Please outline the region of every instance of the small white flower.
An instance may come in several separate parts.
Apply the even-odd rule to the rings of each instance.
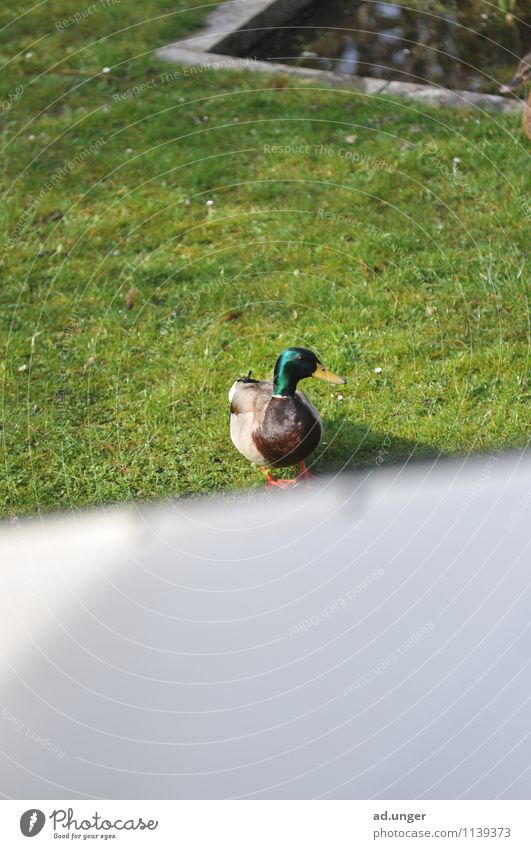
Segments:
[[[210,207],[214,205],[214,201],[210,199],[208,201],[207,199],[206,205]]]
[[[377,367],[374,369],[374,373],[379,374],[382,372],[382,368],[381,367]]]
[[[17,368],[18,372],[23,372],[27,370],[28,369],[28,365],[26,364],[24,364],[20,366]]]
[[[28,59],[32,57],[33,56],[33,52],[29,51],[30,52],[26,52],[25,57],[26,58]]]
[[[340,401],[344,400],[344,396],[340,394],[338,394],[337,397],[338,400]]]
[[[133,153],[133,149],[129,147],[126,149],[126,153],[129,154],[129,155]]]
[[[107,74],[108,74],[111,72],[111,68],[106,66],[102,68],[102,73]]]

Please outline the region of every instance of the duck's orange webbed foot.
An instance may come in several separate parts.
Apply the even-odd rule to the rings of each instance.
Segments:
[[[266,474],[266,488],[276,487],[282,489],[287,489],[292,486],[295,485],[299,482],[299,478],[291,479],[278,479],[273,477],[267,467],[262,467],[262,471]]]

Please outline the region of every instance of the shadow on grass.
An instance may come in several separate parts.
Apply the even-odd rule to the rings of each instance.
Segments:
[[[354,423],[344,419],[327,419],[324,423],[324,437],[320,447],[312,458],[318,471],[367,468],[371,466],[380,467],[384,465],[431,459],[444,456],[443,452],[436,446],[375,430],[361,422]]]
[[[414,462],[447,456],[435,446],[401,437],[392,436],[384,432],[375,430],[360,422],[354,423],[344,419],[326,419],[324,421],[324,437],[319,447],[307,460],[308,469],[317,476],[347,471],[376,469],[388,465],[404,465]],[[264,487],[264,481],[257,476],[255,484],[241,491],[221,490],[211,494],[216,500],[231,501],[254,501],[258,498],[271,499],[271,490]],[[289,468],[270,469],[274,478],[295,478],[298,469],[294,466]],[[227,471],[230,478],[230,466]]]

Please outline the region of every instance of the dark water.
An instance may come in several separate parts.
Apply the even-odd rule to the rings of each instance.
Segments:
[[[487,92],[497,92],[500,84],[510,78],[520,58],[531,49],[531,0],[515,8],[521,19],[496,9],[494,3],[485,3],[472,0],[465,2],[425,2],[422,12],[391,3],[350,0],[315,0],[281,29],[273,30],[248,53],[258,58],[351,74],[420,83],[430,83],[447,87]]]

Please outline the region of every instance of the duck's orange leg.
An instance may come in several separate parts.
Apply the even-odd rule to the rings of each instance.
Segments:
[[[317,476],[308,470],[304,461],[299,463],[299,474],[296,480],[301,480],[308,481],[316,478]]]
[[[292,479],[277,479],[273,477],[267,467],[262,467],[262,471],[266,474],[266,488],[275,487],[282,489],[287,489],[291,486],[295,485],[299,482],[298,478]]]

